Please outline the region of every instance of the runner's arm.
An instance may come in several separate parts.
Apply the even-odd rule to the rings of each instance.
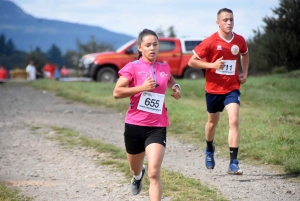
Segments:
[[[117,99],[129,97],[135,94],[145,91],[149,91],[155,88],[156,83],[155,82],[153,79],[154,78],[149,77],[145,80],[143,84],[138,86],[132,87],[128,87],[129,81],[128,79],[123,76],[120,76],[115,86],[113,93],[114,98]]]
[[[224,66],[224,62],[222,61],[223,57],[222,57],[218,59],[213,63],[211,63],[204,61],[200,59],[194,54],[193,54],[188,63],[189,66],[193,68],[204,69],[222,69]]]
[[[244,75],[245,73],[246,77],[248,74],[249,58],[249,52],[245,53],[247,54],[242,54],[240,55],[241,61],[242,71]]]

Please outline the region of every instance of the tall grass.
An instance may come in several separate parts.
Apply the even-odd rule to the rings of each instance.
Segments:
[[[248,162],[263,164],[270,164],[282,166],[287,173],[300,174],[300,79],[287,75],[276,75],[261,77],[249,77],[247,81],[241,88],[240,126],[241,134],[241,140],[239,154],[239,159]],[[182,90],[182,99],[178,100],[173,99],[170,95],[171,91],[169,90],[166,96],[166,104],[168,108],[171,124],[169,128],[169,134],[181,140],[204,147],[205,138],[204,129],[207,118],[204,91],[204,80],[176,80],[181,84]],[[88,104],[92,106],[110,107],[116,109],[116,111],[125,113],[129,103],[128,99],[114,100],[112,93],[115,84],[72,82],[58,82],[50,80],[39,80],[31,83],[32,86],[40,89],[52,91],[59,96]],[[215,142],[218,150],[221,150],[221,156],[228,157],[228,147],[227,142],[228,128],[228,118],[225,109],[222,114],[216,131]]]

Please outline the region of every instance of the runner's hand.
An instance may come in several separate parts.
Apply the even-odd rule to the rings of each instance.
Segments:
[[[177,98],[177,100],[181,98],[181,96],[180,89],[178,87],[174,86],[172,88],[173,92],[174,93],[170,95],[173,96],[176,100]]]
[[[245,83],[247,79],[247,75],[245,73],[241,73],[240,75],[239,73],[239,80],[240,84],[244,84]]]
[[[222,70],[224,67],[224,61],[222,61],[223,57],[224,56],[221,57],[214,62],[213,64],[213,68],[218,70]]]
[[[146,78],[143,84],[142,84],[144,91],[149,91],[153,90],[156,86],[155,80],[150,76],[151,77]]]

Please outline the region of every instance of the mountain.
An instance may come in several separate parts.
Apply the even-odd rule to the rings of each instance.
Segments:
[[[111,44],[116,48],[117,48],[135,37],[110,31],[100,27],[94,26],[90,26],[76,23],[72,23],[55,20],[50,20],[41,18],[37,18],[31,15],[26,13],[12,1],[4,0],[0,0],[0,35],[4,34],[7,40],[11,38],[18,50],[28,51],[33,50],[37,47],[40,47],[42,51],[48,51],[53,44],[59,47],[62,52],[69,50],[77,50],[76,39],[77,39],[84,43],[90,40],[93,35],[98,43],[104,42]]]

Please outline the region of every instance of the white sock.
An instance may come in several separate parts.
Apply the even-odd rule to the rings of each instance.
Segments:
[[[137,180],[140,180],[142,176],[142,171],[138,174],[140,175],[135,176],[134,174],[134,178]]]

